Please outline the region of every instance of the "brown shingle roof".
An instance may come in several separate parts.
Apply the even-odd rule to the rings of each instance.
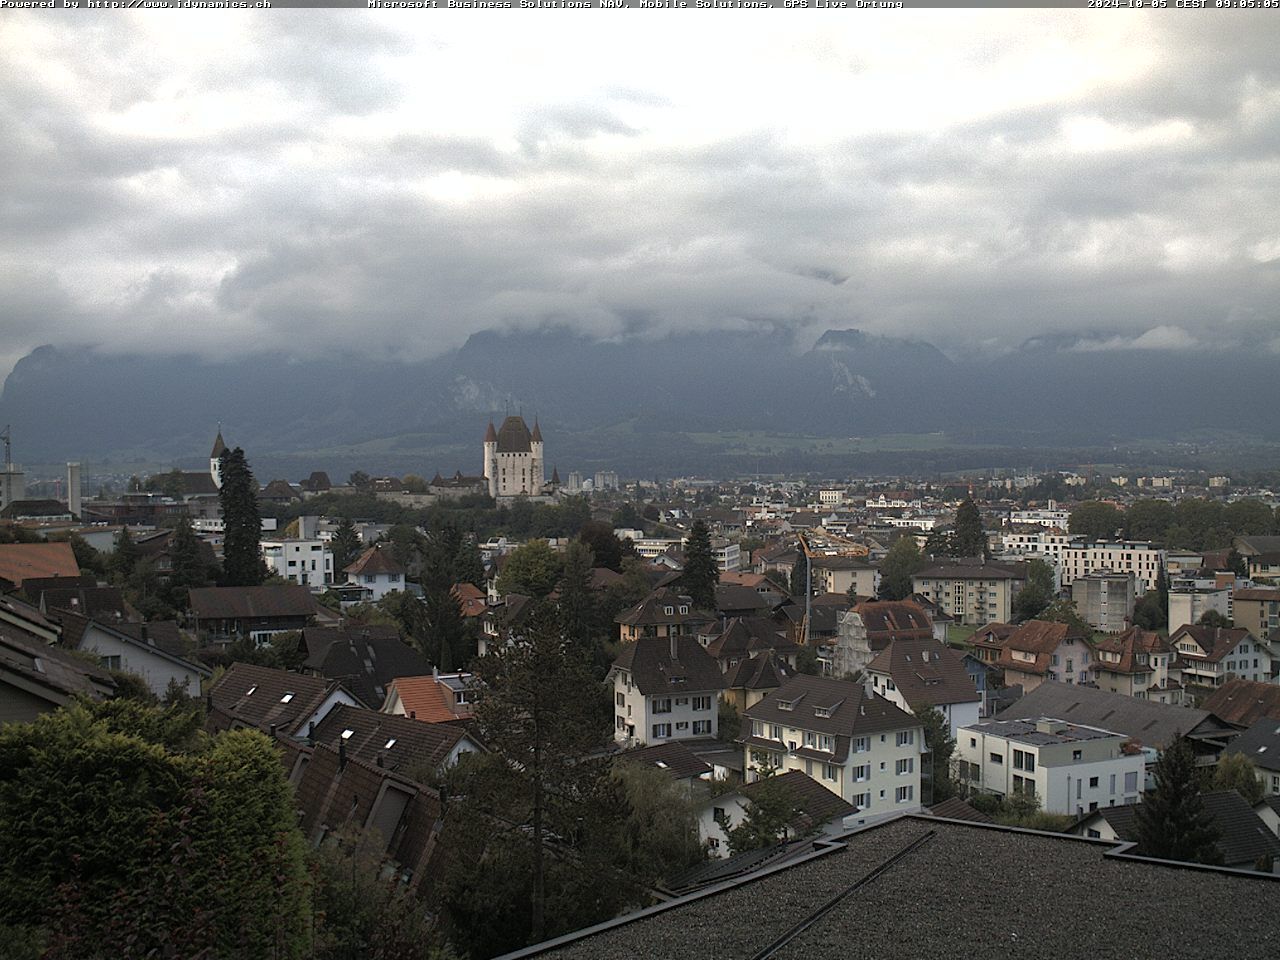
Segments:
[[[1205,657],[1179,650],[1179,657],[1196,661],[1217,662],[1235,649],[1238,644],[1252,636],[1246,628],[1234,628],[1212,627],[1197,624],[1180,627],[1170,638],[1170,643],[1176,643],[1179,637],[1190,636],[1206,653]]]
[[[910,639],[892,641],[867,666],[867,671],[888,675],[907,702],[913,706],[927,704],[934,706],[945,704],[978,702],[980,698],[971,676],[965,668],[961,654],[930,638],[926,640]]]
[[[525,421],[519,416],[509,416],[503,422],[497,433],[497,453],[527,453],[531,451],[532,437]]]
[[[283,732],[291,733],[318,709],[330,691],[338,686],[324,678],[303,675],[266,667],[236,662],[209,688],[209,695],[215,708],[263,731],[275,726]]]
[[[669,742],[633,749],[617,755],[616,761],[626,763],[634,763],[655,768],[661,770],[673,779],[688,779],[699,778],[711,774],[712,766],[699,757],[678,741]]]
[[[924,610],[912,601],[869,601],[856,604],[853,609],[860,615],[867,630],[867,637],[872,649],[882,649],[889,641],[903,639],[933,639],[932,622]]]
[[[996,665],[1028,673],[1045,674],[1051,665],[1051,656],[1061,643],[1070,636],[1083,640],[1078,634],[1072,634],[1068,624],[1046,621],[1032,620],[1024,622],[1004,643]],[[1012,656],[1013,650],[1035,654],[1034,663],[1017,659]]]
[[[655,591],[635,606],[616,617],[616,623],[628,626],[646,626],[691,624],[695,625],[709,622],[713,619],[709,614],[695,609],[691,598],[669,588],[662,588]]]
[[[344,572],[357,576],[385,574],[404,574],[404,568],[395,559],[390,549],[384,549],[384,544],[377,544],[365,550],[353,563],[344,568]]]
[[[189,602],[193,614],[200,620],[233,619],[251,619],[281,617],[302,617],[315,615],[317,602],[305,586],[291,584],[247,587],[218,587],[194,588],[189,591]]]
[[[0,577],[19,587],[28,577],[80,577],[80,571],[70,542],[48,542],[44,543],[24,543],[0,544]]]
[[[613,669],[631,672],[635,684],[643,695],[686,694],[721,690],[725,686],[718,662],[692,637],[674,637],[677,657],[672,657],[673,638],[644,637],[624,647],[614,662]]]
[[[850,738],[885,731],[919,727],[921,722],[885,699],[866,692],[862,684],[818,676],[796,675],[773,693],[745,711],[744,718],[832,735],[837,738],[834,762],[842,762],[848,754]],[[780,704],[791,704],[791,709],[783,709]]]
[[[467,736],[467,729],[459,724],[422,722],[402,716],[381,713],[373,710],[339,704],[327,713],[316,725],[313,736],[314,743],[337,749],[340,741],[345,741],[347,756],[377,765],[380,756],[386,769],[406,772],[420,765],[439,768],[462,739]],[[348,729],[351,733],[347,738],[342,736]]]
[[[787,825],[802,834],[812,831],[824,824],[856,813],[857,808],[845,801],[841,797],[801,771],[795,770],[758,780],[741,788],[741,793],[750,800],[767,789],[777,789],[786,797],[794,812]]]
[[[1269,683],[1239,679],[1230,679],[1203,701],[1200,707],[1230,724],[1247,728],[1261,718],[1280,719],[1280,686]]]
[[[1169,653],[1172,648],[1167,640],[1154,632],[1132,627],[1120,633],[1105,637],[1095,643],[1094,668],[1100,671],[1128,674],[1151,672],[1150,655]],[[1147,656],[1145,662],[1139,663],[1139,654]],[[1105,655],[1118,656],[1119,660],[1108,660]]]

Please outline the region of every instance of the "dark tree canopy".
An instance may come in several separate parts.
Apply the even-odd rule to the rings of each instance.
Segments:
[[[681,581],[697,608],[707,610],[715,610],[715,588],[719,581],[719,570],[711,545],[709,530],[704,521],[696,520],[692,525],[685,547],[685,566]]]
[[[1069,521],[1069,533],[1080,534],[1090,539],[1105,540],[1113,539],[1123,525],[1123,519],[1119,511],[1111,504],[1098,501],[1083,501],[1072,510]]]
[[[953,557],[986,557],[990,551],[980,512],[972,498],[968,497],[961,504],[957,511],[954,528],[951,534],[950,552]]]
[[[263,579],[263,564],[260,553],[261,523],[257,499],[258,487],[241,447],[222,453],[221,464],[222,485],[219,496],[225,527],[224,539],[223,586],[259,586]]]
[[[344,579],[342,575],[345,568],[355,560],[359,552],[361,545],[360,537],[352,520],[344,516],[340,520],[331,542],[331,549],[333,557],[334,580],[340,582]]]
[[[899,538],[890,548],[881,564],[881,579],[879,589],[879,597],[883,600],[901,600],[911,595],[913,587],[912,576],[924,566],[924,560],[913,536],[908,535]]]
[[[1167,859],[1220,865],[1221,855],[1216,845],[1220,835],[1211,823],[1199,794],[1200,784],[1192,746],[1179,734],[1163,752],[1153,769],[1154,789],[1138,807],[1138,846],[1143,855]]]

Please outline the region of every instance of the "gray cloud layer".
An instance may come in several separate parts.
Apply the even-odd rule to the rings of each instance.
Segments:
[[[688,18],[679,35],[634,15],[626,29],[564,18],[455,16],[447,31],[419,18],[381,18],[364,11],[278,11],[267,17],[88,17],[65,23],[10,13],[0,43],[0,363],[44,342],[98,342],[110,348],[230,354],[272,348],[304,355],[336,349],[407,358],[438,353],[483,327],[559,323],[608,337],[710,327],[788,326],[803,340],[832,325],[919,336],[957,353],[1005,350],[1029,337],[1080,334],[1076,349],[1185,349],[1257,342],[1280,351],[1280,25],[1273,18],[1177,16],[1099,20],[1079,12],[916,12],[885,17]]]

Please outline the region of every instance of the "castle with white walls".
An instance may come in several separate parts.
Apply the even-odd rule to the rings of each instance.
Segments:
[[[537,497],[549,492],[545,477],[545,466],[542,435],[536,418],[532,432],[521,416],[508,416],[497,430],[490,420],[484,439],[484,464],[483,475],[487,483],[489,495],[495,498],[523,496]]]

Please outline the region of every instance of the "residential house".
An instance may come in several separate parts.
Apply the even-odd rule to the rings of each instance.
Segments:
[[[306,587],[291,584],[247,587],[216,587],[194,588],[189,591],[189,605],[196,633],[212,642],[225,644],[241,640],[264,643],[277,633],[305,629],[320,612],[318,603]]]
[[[0,579],[7,580],[16,587],[22,587],[25,580],[31,578],[70,577],[79,578],[80,570],[70,543],[66,542],[45,542],[41,543],[16,543],[0,544]]]
[[[442,673],[433,669],[432,673],[419,676],[400,677],[391,681],[387,689],[387,696],[381,707],[383,713],[401,715],[424,722],[439,723],[472,718],[480,692],[478,684],[473,675],[465,672]]]
[[[174,623],[162,624],[128,624],[117,622],[103,622],[63,612],[60,617],[67,635],[65,642],[71,645],[74,634],[74,648],[97,656],[105,668],[130,673],[143,679],[152,693],[159,697],[165,697],[173,686],[191,696],[200,696],[202,681],[212,678],[212,671],[189,655],[189,642],[181,636]]]
[[[1176,648],[1184,684],[1215,688],[1231,677],[1264,682],[1273,678],[1276,658],[1269,644],[1257,638],[1246,629],[1215,627],[1200,625],[1185,625],[1172,632],[1168,641]]]
[[[967,726],[958,732],[955,756],[959,762],[959,780],[970,789],[1005,797],[1019,794],[1037,797],[1046,812],[1077,815],[1103,807],[1136,802],[1141,798],[1146,764],[1142,750],[1121,733],[1046,717],[1028,717],[1021,719],[997,719]]]
[[[811,558],[812,589],[818,593],[854,594],[860,597],[873,597],[877,595],[880,578],[879,570],[864,556],[832,556],[818,555]]]
[[[369,591],[369,599],[376,603],[389,593],[406,590],[405,568],[394,557],[391,549],[388,545],[379,543],[363,551],[358,558],[344,569],[347,583],[356,584]]]
[[[716,614],[722,618],[763,616],[770,610],[770,603],[762,594],[746,586],[728,583],[719,583],[714,589]]]
[[[1095,681],[1100,688],[1129,696],[1154,699],[1160,702],[1179,704],[1183,701],[1182,677],[1176,652],[1168,639],[1154,632],[1132,627],[1122,632],[1101,638],[1094,645],[1093,670]]]
[[[1006,639],[996,664],[1004,673],[1006,685],[1021,684],[1026,691],[1030,691],[1046,680],[1075,684],[1089,683],[1092,678],[1091,651],[1088,641],[1068,624],[1035,620],[1030,620],[1020,625],[1018,629]]]
[[[777,689],[797,672],[784,660],[777,659],[772,651],[757,653],[727,670],[724,676],[725,687],[721,697],[741,714]]]
[[[922,707],[931,706],[939,710],[947,722],[952,736],[956,736],[959,728],[979,721],[981,713],[981,697],[964,663],[963,655],[931,638],[893,640],[865,667],[874,691],[905,711],[913,714]]]
[[[719,665],[694,637],[671,633],[665,636],[644,636],[626,645],[612,665],[609,675],[615,702],[615,740],[626,745],[639,743],[654,744],[676,739],[716,736],[718,728],[718,709],[720,693],[726,684]]]
[[[319,723],[335,705],[362,706],[339,682],[277,669],[237,662],[212,684],[207,694],[206,728],[212,731],[249,727],[274,735],[303,739],[308,736],[313,725]]]
[[[1247,729],[1231,740],[1223,751],[1223,755],[1240,754],[1247,758],[1253,765],[1265,795],[1280,795],[1280,720],[1265,717],[1256,721]]]
[[[318,538],[314,539],[285,539],[265,540],[261,541],[261,549],[265,562],[274,575],[303,586],[323,586],[333,582],[333,558],[326,542]]]
[[[1252,808],[1263,822],[1266,827],[1280,837],[1280,794],[1266,796]]]
[[[1202,709],[1209,711],[1234,727],[1241,729],[1248,728],[1260,719],[1265,718],[1280,720],[1280,684],[1235,678],[1227,680],[1202,702]]]
[[[108,699],[115,694],[115,684],[107,670],[61,648],[49,645],[43,638],[18,629],[8,623],[0,623],[0,724],[31,721],[41,714],[67,705],[76,697],[87,697],[94,700]]]
[[[326,838],[349,826],[380,836],[390,875],[397,877],[411,893],[416,893],[422,881],[438,873],[431,868],[442,823],[443,806],[438,792],[409,777],[327,745],[282,741],[283,761],[293,788],[299,814],[299,825],[308,842],[318,847]]]
[[[1248,588],[1235,590],[1233,595],[1232,618],[1234,626],[1249,630],[1254,636],[1267,638],[1280,627],[1280,588]]]
[[[615,755],[616,764],[634,765],[647,769],[659,771],[670,780],[683,788],[687,796],[699,795],[714,779],[714,767],[689,749],[680,741],[672,741],[631,749]]]
[[[1149,772],[1165,748],[1177,738],[1185,738],[1192,746],[1200,766],[1211,766],[1237,729],[1209,710],[1161,703],[1153,699],[1140,699],[1087,686],[1045,682],[996,714],[996,720],[1019,719],[1032,716],[1060,717],[1081,725],[1104,728],[1117,732],[1144,749]],[[1149,778],[1145,789],[1150,789],[1152,784]]]
[[[698,633],[698,640],[726,673],[759,653],[770,652],[788,667],[794,668],[800,648],[789,638],[787,628],[765,617],[736,617],[725,621],[705,625]]]
[[[969,638],[968,645],[973,655],[981,662],[993,667],[1000,658],[1001,654],[1008,639],[1019,629],[1017,625],[1000,622],[990,622],[977,629]]]
[[[854,605],[853,610],[862,620],[868,644],[872,651],[879,652],[896,640],[918,640],[935,639],[931,618],[921,606],[912,600],[897,601],[861,601]]]
[[[400,773],[420,782],[431,782],[466,754],[482,752],[483,747],[466,725],[453,723],[429,723],[365,708],[338,704],[325,714],[309,733],[308,740],[312,744],[329,746],[352,758]]]
[[[373,625],[349,624],[342,627],[309,627],[304,630],[300,650],[305,656],[303,671],[331,680],[340,681],[360,702],[375,706],[383,705],[391,682],[402,677],[420,676],[430,671],[431,665],[418,650],[401,640],[398,630],[393,625]]]
[[[1131,625],[1136,602],[1134,576],[1132,572],[1120,572],[1103,569],[1093,571],[1072,581],[1071,586],[1072,599],[1080,616],[1097,630],[1109,633],[1118,633]]]
[[[994,621],[1007,622],[1012,618],[1012,601],[1026,582],[1026,565],[1018,562],[1000,564],[971,560],[956,560],[931,564],[912,576],[912,590],[938,606],[960,623],[976,626]]]
[[[791,815],[783,828],[783,842],[818,833],[834,836],[846,833],[850,827],[857,825],[857,808],[801,771],[792,770],[772,777],[745,784],[733,790],[701,800],[696,813],[700,839],[711,857],[722,858],[729,856],[729,832],[744,821],[752,802],[766,791],[772,791],[784,798]]]
[[[1218,835],[1215,845],[1222,857],[1222,866],[1235,869],[1254,869],[1261,858],[1280,860],[1280,841],[1240,794],[1233,790],[1201,793],[1201,797],[1208,819]],[[1073,835],[1118,842],[1137,842],[1139,837],[1137,803],[1120,806],[1104,806],[1082,817],[1067,831]]]
[[[868,821],[920,808],[921,755],[926,751],[921,721],[871,691],[869,685],[819,676],[797,675],[743,714],[744,761],[748,781],[758,779],[764,769],[786,772],[799,769],[851,804]]]
[[[709,613],[695,609],[691,598],[670,588],[659,588],[635,606],[618,615],[615,622],[619,623],[621,643],[631,643],[643,638],[662,638],[670,636],[693,637],[705,626],[714,622],[715,618]]]
[[[1235,538],[1234,546],[1245,562],[1247,577],[1252,580],[1263,579],[1280,583],[1280,536],[1244,536]]]

